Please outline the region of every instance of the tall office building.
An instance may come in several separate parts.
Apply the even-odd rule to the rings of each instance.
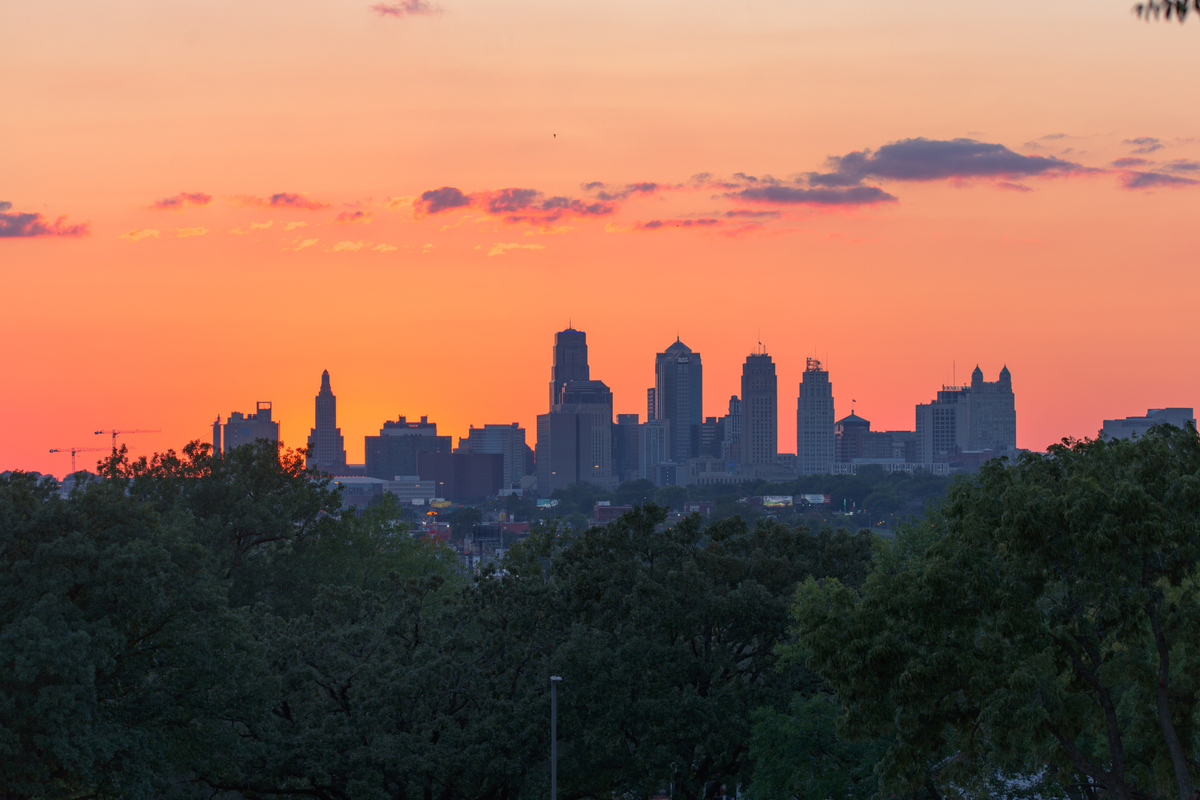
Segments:
[[[654,396],[656,411],[654,418],[670,421],[669,460],[683,465],[690,458],[699,455],[699,440],[700,426],[703,421],[703,377],[701,356],[690,349],[678,339],[664,351],[655,356],[655,385]]]
[[[748,356],[744,364],[741,382],[742,397],[741,463],[748,466],[775,466],[777,461],[777,434],[778,430],[777,381],[775,366],[770,356],[763,350]]]
[[[320,390],[315,399],[315,427],[311,429],[307,444],[306,467],[319,469],[335,475],[346,470],[346,453],[344,447],[344,440],[336,421],[336,397],[332,392],[329,374],[327,370],[322,373]]]
[[[580,440],[580,463],[584,465],[583,474],[587,476],[581,479],[601,483],[598,479],[606,479],[612,476],[612,448],[613,396],[611,391],[602,381],[586,380],[572,380],[563,387],[560,394],[560,402],[554,406],[552,413],[567,413],[589,416],[589,438]]]
[[[536,445],[538,492],[543,498],[573,482],[587,482],[602,486],[615,486],[612,458],[613,401],[611,391],[603,382],[591,380],[587,357],[586,333],[569,328],[556,334],[550,387],[551,401],[549,414],[538,415],[538,437]]]
[[[916,406],[916,459],[918,463],[928,463],[960,451],[994,450],[998,453],[1016,453],[1016,425],[1015,400],[1010,371],[1004,366],[996,382],[985,382],[979,366],[973,371],[971,384],[966,386],[943,386],[933,402]]]
[[[508,425],[500,424],[485,424],[483,428],[470,427],[468,438],[460,439],[460,450],[467,453],[482,454],[501,454],[503,458],[503,488],[512,488],[512,484],[520,485],[521,478],[525,473],[526,430],[514,422]]]
[[[223,427],[223,452],[228,453],[235,447],[262,439],[279,442],[279,423],[272,420],[272,402],[260,401],[256,404],[256,412],[252,415],[244,415],[240,412],[232,412]],[[220,450],[216,435],[219,425],[214,425],[214,452]]]
[[[835,457],[835,421],[834,400],[829,374],[818,359],[808,358],[799,389],[797,415],[797,470],[801,475],[824,474],[831,472]]]
[[[555,341],[553,349],[552,376],[550,384],[550,399],[549,404],[551,408],[560,402],[560,393],[567,383],[573,380],[589,380],[590,376],[589,370],[586,337],[586,333],[569,328],[555,334]]]

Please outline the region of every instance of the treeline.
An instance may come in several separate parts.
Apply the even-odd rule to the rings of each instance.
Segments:
[[[287,797],[473,800],[545,796],[548,792],[548,677],[559,674],[560,792],[563,798],[647,796],[671,784],[679,798],[710,798],[748,776],[751,728],[760,709],[786,710],[794,684],[813,678],[797,665],[782,667],[777,647],[787,639],[794,591],[809,576],[860,586],[872,554],[870,537],[730,519],[702,530],[698,517],[664,530],[665,510],[648,504],[614,525],[574,534],[548,526],[514,549],[501,567],[464,577],[449,549],[410,536],[388,501],[359,516],[328,514],[342,504],[325,477],[303,471],[299,455],[262,442],[214,459],[205,445],[133,463],[118,456],[103,469],[111,477],[60,500],[53,484],[18,474],[0,482],[0,777],[6,798],[198,796],[224,790],[249,798]]]
[[[703,526],[698,516],[664,527],[665,509],[649,503],[602,529],[541,528],[480,575],[463,575],[448,549],[410,535],[387,501],[359,516],[327,514],[341,504],[324,477],[305,472],[297,455],[263,444],[214,460],[203,444],[135,463],[115,457],[104,480],[61,500],[51,485],[20,473],[0,482],[0,788],[6,798],[214,796],[427,800],[510,800],[548,796],[548,679],[559,674],[559,794],[566,800],[671,797],[702,800],[739,792],[755,799],[1047,797],[1192,800],[1200,757],[1200,447],[1195,430],[1161,428],[1139,441],[1072,442],[953,481],[943,501],[892,540],[734,516]]]

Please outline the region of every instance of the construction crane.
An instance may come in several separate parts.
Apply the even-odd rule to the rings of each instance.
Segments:
[[[82,452],[99,451],[105,450],[105,448],[99,447],[80,448],[76,447],[70,448],[60,448],[50,449],[50,453],[70,452],[71,458],[71,474],[75,474],[76,470],[76,453]]]
[[[107,434],[112,436],[112,450],[116,451],[116,440],[118,435],[148,433],[160,433],[162,430],[117,430],[103,430],[95,431],[95,435]]]

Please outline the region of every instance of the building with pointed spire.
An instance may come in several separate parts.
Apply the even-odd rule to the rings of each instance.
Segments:
[[[741,384],[742,429],[740,438],[741,450],[741,463],[745,466],[768,466],[774,468],[777,462],[778,438],[777,378],[774,362],[760,345],[760,351],[747,356],[743,369]]]
[[[808,357],[799,390],[797,408],[797,470],[800,475],[829,474],[832,470],[832,466],[836,459],[835,446],[835,418],[834,399],[828,371],[824,369],[820,360]]]
[[[652,419],[669,421],[668,460],[683,465],[688,459],[700,455],[700,428],[703,421],[703,375],[701,355],[689,348],[677,337],[676,341],[655,357],[655,385],[653,393],[655,412]]]
[[[320,389],[315,398],[315,426],[311,429],[307,442],[306,467],[319,469],[325,472],[336,475],[345,473],[347,460],[343,437],[337,425],[336,396],[332,393],[329,373],[326,369],[322,374]]]

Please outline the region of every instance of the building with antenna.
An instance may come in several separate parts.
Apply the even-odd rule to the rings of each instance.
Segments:
[[[315,398],[315,427],[311,429],[307,442],[306,468],[315,468],[334,475],[343,474],[346,470],[346,454],[343,437],[337,425],[336,396],[332,393],[329,373],[326,369],[322,374],[319,392]]]
[[[797,452],[796,456],[797,472],[802,475],[827,474],[831,472],[835,457],[835,406],[829,374],[817,358],[808,358],[799,388],[797,408]]]

